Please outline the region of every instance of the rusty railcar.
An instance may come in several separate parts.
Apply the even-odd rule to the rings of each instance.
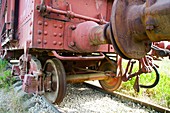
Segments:
[[[1,57],[11,61],[17,61],[17,64],[13,65],[12,70],[13,76],[19,76],[23,83],[23,90],[28,93],[33,93],[44,94],[49,101],[53,103],[60,103],[64,97],[66,92],[66,84],[71,83],[82,82],[88,80],[99,80],[102,87],[110,92],[118,89],[122,81],[127,81],[132,77],[136,76],[138,82],[138,76],[142,73],[150,72],[149,67],[154,67],[153,63],[149,63],[151,59],[145,56],[151,49],[154,49],[156,55],[169,56],[169,52],[168,48],[162,49],[157,46],[154,46],[153,42],[164,41],[170,41],[170,14],[168,13],[170,9],[170,1],[160,0],[81,0],[0,0],[0,23]],[[132,69],[134,63],[130,66],[131,59],[138,59],[142,67],[137,73],[131,74],[131,68],[128,73],[129,65]],[[121,62],[122,62],[120,57],[130,60],[129,64],[124,74],[122,72]],[[136,81],[137,90],[140,85]]]

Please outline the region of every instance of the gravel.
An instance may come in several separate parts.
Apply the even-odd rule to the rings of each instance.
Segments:
[[[65,113],[156,113],[155,111],[148,109],[137,104],[135,104],[131,102],[125,102],[107,94],[104,94],[100,92],[86,87],[85,85],[81,84],[68,84],[67,89],[67,94],[62,103],[58,106],[56,105],[57,108],[59,108],[60,112]],[[49,106],[40,96],[34,95],[26,101],[21,101],[23,100],[18,98],[20,98],[12,88],[8,93],[4,89],[0,89],[0,113],[27,113],[25,112],[32,113],[55,113],[52,107]],[[27,108],[24,106],[28,106],[27,111],[25,109]]]
[[[72,85],[68,85],[67,94],[63,101],[59,106],[60,107],[63,109],[65,109],[65,112],[72,113],[157,113],[153,110],[147,109],[146,108],[139,105],[140,104],[135,104],[132,102],[123,102],[117,98],[114,97],[107,94],[102,93],[96,90],[91,89],[82,84],[76,84]]]
[[[22,113],[24,112],[21,102],[20,104],[20,100],[16,97],[14,92],[13,89],[9,89],[10,91],[5,90],[7,89],[0,89],[0,113]]]

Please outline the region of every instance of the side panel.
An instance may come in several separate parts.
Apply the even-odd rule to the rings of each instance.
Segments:
[[[6,4],[6,1],[8,0],[5,0],[1,1],[0,14],[0,27],[1,25],[0,30],[0,35],[2,39],[3,28],[4,30],[5,24],[5,10],[6,6],[5,8]]]
[[[37,6],[40,5],[42,0],[19,0],[19,5],[17,5],[18,13],[14,16],[18,16],[17,25],[15,22],[15,40],[12,46],[18,49],[22,49],[27,46],[29,48],[51,49],[59,50],[63,50],[74,51],[71,47],[70,49],[70,43],[71,43],[73,39],[74,38],[70,36],[72,31],[70,30],[72,26],[75,26],[80,23],[85,21],[87,21],[82,19],[76,18],[69,18],[69,15],[65,16],[58,14],[53,14],[51,13],[46,16],[41,15],[41,13],[37,11]],[[51,6],[52,8],[65,11],[71,11],[77,14],[97,19],[103,19],[109,21],[110,15],[110,11],[107,10],[111,9],[111,6],[114,0],[60,0],[45,0],[45,5]],[[5,19],[4,13],[5,9],[5,4],[1,6],[1,16],[0,24],[4,27]],[[103,51],[107,52],[111,49],[110,45],[102,45],[99,49],[98,51]],[[6,15],[9,19],[12,15]],[[11,3],[16,2],[15,0],[11,0]],[[14,9],[14,7],[12,7],[8,9]],[[3,0],[4,3],[7,0]],[[10,2],[8,2],[8,5],[10,5]],[[4,29],[1,27],[1,31]],[[15,20],[11,19],[16,22],[16,18]],[[11,27],[10,25],[9,28]]]
[[[91,17],[96,18],[100,18],[99,15],[102,14],[104,19],[106,20],[107,10],[107,0],[51,0],[52,2],[52,7],[55,8],[63,10],[70,10],[74,12],[75,13]]]
[[[43,48],[54,49],[54,48],[57,49],[62,49],[64,46],[64,24],[65,26],[64,22],[54,20],[50,19],[44,19],[44,35],[43,44]]]
[[[0,29],[0,33],[2,44],[2,46],[5,45],[5,44],[13,39],[14,27],[14,22],[15,6],[15,0],[2,0],[1,7],[0,12],[1,10],[0,15],[0,24],[1,28]]]
[[[71,18],[71,19],[66,16],[65,16],[58,14],[49,13],[42,21],[41,15],[39,18],[39,12],[35,10],[35,14],[38,16],[35,18],[34,25],[34,47],[49,49],[65,50],[72,51],[76,51],[71,48],[70,47],[70,43],[72,43],[73,37],[71,37],[71,27],[74,26],[75,26],[80,23],[85,21],[86,20],[75,18]],[[113,0],[81,0],[77,1],[73,0],[54,0],[48,1],[50,0],[46,1],[45,0],[45,4],[52,7],[52,8],[61,10],[66,11],[71,11],[75,13],[93,18],[99,19],[103,18],[102,19],[109,21],[110,15],[110,11],[107,11],[109,8],[110,10],[113,2]],[[112,48],[109,46],[111,45],[102,45],[99,49],[98,51],[102,51],[107,52],[111,50]],[[35,24],[39,22],[43,24],[41,25]],[[40,26],[43,26],[43,28],[40,28]],[[38,5],[39,5],[37,1],[36,3]],[[41,45],[42,43],[42,47]]]
[[[23,49],[26,44],[26,42],[29,42],[30,44],[29,48],[30,47],[32,46],[33,30],[33,25],[34,17],[33,19],[34,13],[34,1],[32,0],[20,0],[19,7],[19,12],[18,27],[18,39],[19,43],[18,47],[22,49]]]

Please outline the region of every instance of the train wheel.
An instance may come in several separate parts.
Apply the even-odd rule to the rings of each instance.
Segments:
[[[44,73],[51,73],[51,80],[52,78],[51,88],[52,90],[48,92],[49,91],[45,92],[45,94],[44,95],[47,100],[52,103],[57,103],[58,105],[61,101],[62,103],[63,98],[65,97],[66,89],[66,76],[64,68],[60,60],[59,60],[55,58],[47,60],[45,64],[43,69],[44,71]]]
[[[119,77],[109,77],[108,79],[104,80],[99,80],[99,82],[103,89],[108,90],[106,91],[112,92],[119,88],[121,84],[122,80],[121,76]],[[110,62],[106,61],[102,63],[99,69],[101,71],[110,71],[115,72],[116,75],[117,64],[114,62],[111,64]]]

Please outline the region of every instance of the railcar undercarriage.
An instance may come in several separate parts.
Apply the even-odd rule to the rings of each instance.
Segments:
[[[160,57],[170,57],[170,16],[169,12],[170,8],[170,1],[162,0],[148,0],[144,1],[138,0],[87,0],[85,1],[81,0],[77,1],[73,0],[31,0],[26,2],[23,0],[2,0],[0,7],[0,22],[1,58],[6,59],[12,62],[18,62],[12,68],[12,76],[19,76],[23,83],[23,90],[28,93],[35,93],[43,95],[52,103],[60,103],[63,99],[66,93],[66,87],[67,83],[72,83],[83,82],[89,80],[98,80],[104,89],[112,92],[119,88],[122,81],[127,81],[136,76],[134,87],[137,92],[141,88],[151,88],[157,85],[159,80],[159,74],[157,70],[158,66],[153,63],[153,59]],[[155,72],[155,82],[148,86],[139,84],[139,76],[143,73],[148,73],[152,72],[152,68]],[[135,63],[134,59],[139,62],[139,70],[136,72],[132,72]],[[129,62],[124,70],[122,66],[122,58],[130,61]]]

